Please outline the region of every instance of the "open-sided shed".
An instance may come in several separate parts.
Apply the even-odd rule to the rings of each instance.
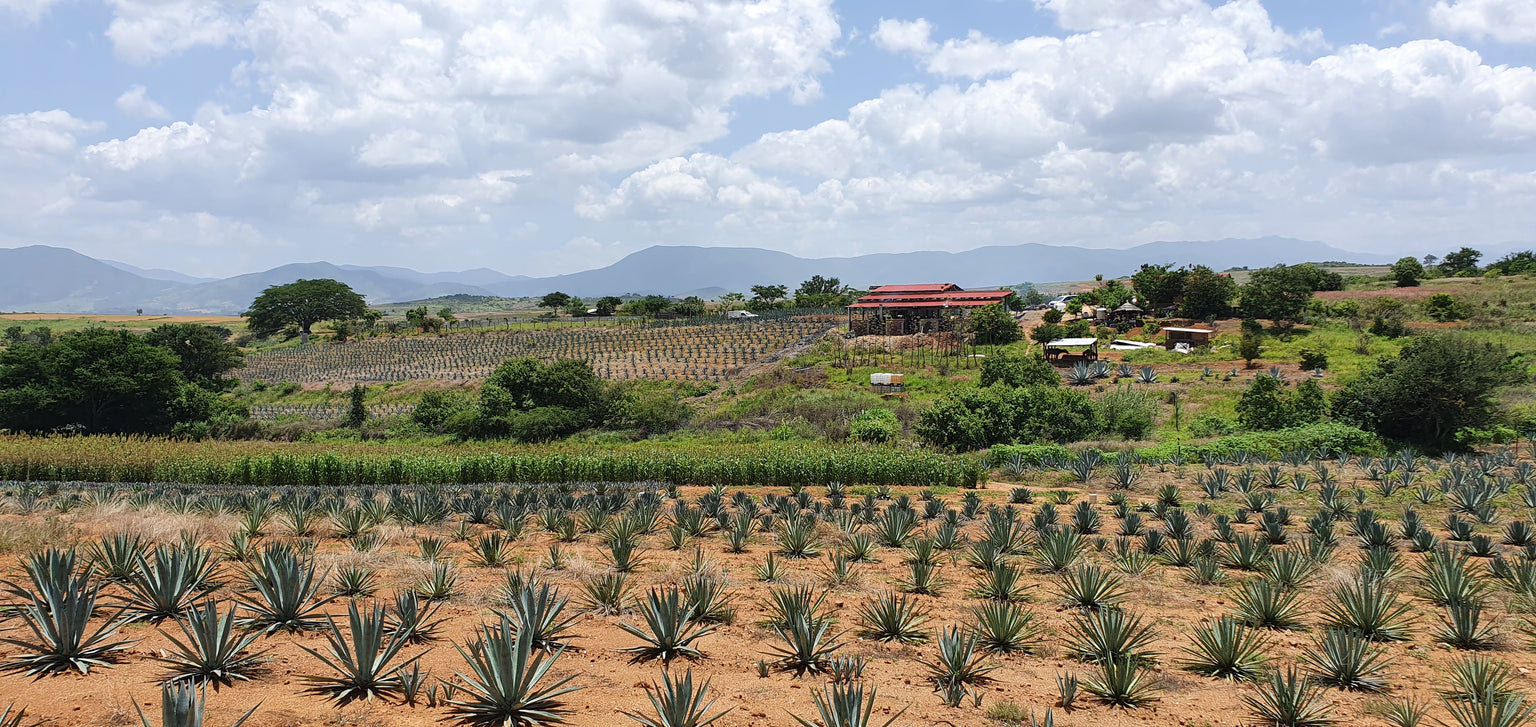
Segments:
[[[858,334],[902,335],[946,330],[947,321],[955,317],[965,317],[972,309],[1003,303],[1015,293],[1011,290],[985,290],[967,291],[952,283],[936,284],[888,285],[874,288],[866,295],[847,307],[850,330]]]

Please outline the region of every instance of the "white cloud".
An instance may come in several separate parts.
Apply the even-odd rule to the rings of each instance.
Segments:
[[[122,113],[132,116],[154,119],[168,119],[171,115],[161,104],[148,97],[147,89],[142,85],[133,85],[116,99],[115,106]]]
[[[1536,43],[1536,0],[1439,0],[1430,8],[1429,17],[1432,25],[1443,32],[1478,39],[1490,38],[1505,43]]]
[[[19,18],[25,23],[35,23],[48,13],[53,5],[58,4],[61,0],[0,0],[0,19],[8,15]]]
[[[1205,7],[1202,0],[1034,0],[1036,7],[1054,13],[1063,29],[1077,31],[1092,30],[1124,25],[1176,18]]]
[[[926,53],[932,50],[933,44],[930,38],[933,28],[925,18],[911,21],[881,18],[871,38],[878,46],[890,52]]]

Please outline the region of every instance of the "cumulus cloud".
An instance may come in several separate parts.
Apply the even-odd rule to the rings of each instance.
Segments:
[[[1440,0],[1428,11],[1431,24],[1443,32],[1479,39],[1490,38],[1503,43],[1536,43],[1536,0]]]
[[[170,113],[159,103],[149,97],[147,90],[143,85],[133,85],[116,99],[115,105],[118,111],[131,116],[155,119],[170,119]]]

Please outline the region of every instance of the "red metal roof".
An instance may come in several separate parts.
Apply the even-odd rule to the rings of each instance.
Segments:
[[[1011,290],[964,291],[951,284],[937,284],[933,285],[887,286],[878,287],[848,307],[861,309],[882,308],[980,307],[1000,303],[1013,294]]]
[[[879,286],[870,290],[871,294],[898,293],[925,293],[962,290],[952,282],[943,284],[904,284]]]

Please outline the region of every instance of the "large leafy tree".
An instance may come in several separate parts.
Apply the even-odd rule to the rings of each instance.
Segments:
[[[980,385],[984,387],[999,383],[1011,387],[1040,386],[1061,386],[1061,377],[1054,367],[1039,354],[1029,355],[1017,355],[1003,351],[984,358],[980,372]]]
[[[1240,289],[1240,304],[1245,315],[1285,323],[1294,322],[1299,319],[1314,292],[1321,290],[1339,290],[1342,286],[1342,277],[1311,264],[1292,266],[1279,265],[1254,271],[1247,282]]]
[[[197,389],[185,382],[177,356],[128,331],[93,328],[67,334],[45,346],[28,343],[15,344],[0,353],[0,428],[24,431],[45,431],[76,427],[95,433],[155,433],[165,431],[182,416],[206,416],[207,412],[187,411],[189,401],[206,407],[208,396],[192,396],[183,389]]]
[[[1478,263],[1482,256],[1481,252],[1468,247],[1463,247],[1456,251],[1448,254],[1440,261],[1439,266],[1444,274],[1451,276],[1461,276],[1473,274],[1478,270]]]
[[[1018,323],[1008,312],[1002,304],[994,304],[975,309],[969,320],[969,328],[975,334],[977,344],[1007,344],[1020,340],[1023,336],[1023,332]]]
[[[1186,279],[1189,273],[1188,269],[1176,269],[1169,265],[1159,265],[1143,264],[1137,272],[1131,276],[1132,287],[1143,302],[1142,307],[1148,310],[1160,310],[1174,305],[1183,294]]]
[[[323,321],[352,320],[364,317],[368,313],[364,298],[345,284],[332,279],[300,280],[293,283],[267,287],[254,301],[245,313],[248,328],[257,335],[271,335],[291,325],[299,329],[302,343],[307,343],[314,324]]]
[[[796,308],[809,308],[832,307],[842,303],[847,290],[836,277],[827,278],[818,274],[803,282],[795,291],[794,301]]]
[[[1395,280],[1397,287],[1413,287],[1418,286],[1420,281],[1425,275],[1424,265],[1418,260],[1408,255],[1398,260],[1390,267],[1389,276]]]
[[[1180,312],[1185,318],[1200,319],[1211,317],[1225,317],[1231,313],[1231,300],[1237,295],[1237,286],[1229,275],[1218,273],[1205,266],[1194,266],[1189,270],[1184,282]]]
[[[605,388],[586,361],[560,360],[546,364],[530,357],[507,360],[491,374],[481,388],[479,407],[470,431],[461,433],[484,437],[510,436],[527,441],[541,441],[564,436],[603,420],[607,399]]]
[[[961,390],[921,413],[916,431],[923,440],[936,446],[954,450],[974,450],[1001,443],[1050,441],[1063,443],[1077,441],[1099,430],[1100,419],[1091,399],[1080,391],[1059,386],[1031,386],[1020,388],[991,386]]]
[[[1454,334],[1419,335],[1407,344],[1396,358],[1384,358],[1343,387],[1334,398],[1333,413],[1336,418],[1391,438],[1434,448],[1454,447],[1456,431],[1466,427],[1483,427],[1493,422],[1498,413],[1497,396],[1501,388],[1522,381],[1525,376],[1502,345],[1480,342]]]
[[[213,390],[226,390],[234,383],[232,379],[225,379],[224,374],[243,365],[243,352],[236,346],[226,341],[232,334],[228,329],[191,323],[171,323],[156,327],[146,334],[144,341],[169,351],[178,357],[182,374],[189,381]]]
[[[571,301],[571,296],[562,292],[557,291],[544,295],[540,300],[539,307],[557,310],[564,308]]]

